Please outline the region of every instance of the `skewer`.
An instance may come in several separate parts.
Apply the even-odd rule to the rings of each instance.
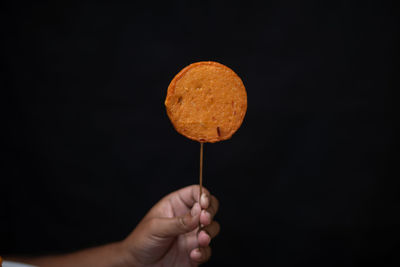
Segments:
[[[203,177],[202,178],[203,168],[203,142],[200,142],[200,161],[199,178],[200,191],[199,198],[199,204],[200,202],[200,201],[202,193]]]

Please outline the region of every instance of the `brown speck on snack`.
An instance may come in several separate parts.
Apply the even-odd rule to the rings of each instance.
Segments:
[[[181,95],[178,99],[177,103],[181,103],[182,101],[182,97]]]
[[[235,110],[233,114],[236,115],[236,111]]]
[[[232,101],[232,109],[234,106],[234,101]]]
[[[215,128],[217,129],[217,133],[219,137],[221,136],[220,129],[219,127]]]

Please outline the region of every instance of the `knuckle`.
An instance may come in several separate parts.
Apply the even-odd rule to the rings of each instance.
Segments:
[[[220,231],[220,227],[219,223],[214,221],[207,230],[207,232],[210,236],[212,238],[216,237],[219,233]]]
[[[211,255],[211,248],[209,247],[204,247],[206,248],[201,248],[200,250],[201,252],[201,256],[199,260],[198,258],[198,263],[204,263],[208,261],[210,259]]]
[[[215,233],[216,231],[215,236],[218,235],[221,229],[221,227],[219,223],[217,222],[215,222],[215,226],[216,230]]]
[[[210,213],[210,214],[212,218],[215,216],[216,212],[215,207],[211,206],[206,210]]]
[[[210,247],[207,247],[205,250],[205,252],[204,261],[208,261],[210,258],[212,254],[212,251]]]
[[[188,226],[186,224],[183,217],[178,217],[178,223],[180,227],[185,228]]]
[[[215,204],[216,208],[218,208],[220,203],[219,204],[219,200],[214,196],[213,197]]]
[[[186,215],[184,216],[182,216],[177,218],[178,222],[178,226],[183,229],[186,230],[190,230],[193,226],[193,222],[190,221],[188,217],[190,216]]]

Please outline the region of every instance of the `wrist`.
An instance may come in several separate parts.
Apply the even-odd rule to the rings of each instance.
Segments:
[[[127,245],[125,240],[124,240],[115,244],[116,246],[117,253],[119,260],[119,264],[121,264],[117,266],[126,267],[141,267],[142,265],[136,258],[132,252]]]
[[[119,241],[121,242],[116,242],[109,245],[111,248],[113,260],[112,266],[115,267],[136,267],[138,266],[134,260],[134,259],[124,245],[123,241]]]

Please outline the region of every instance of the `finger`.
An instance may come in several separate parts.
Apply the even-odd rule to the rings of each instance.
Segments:
[[[192,233],[186,235],[186,249],[187,253],[189,253],[193,250],[199,247],[198,238],[197,234],[198,230],[197,229]]]
[[[210,204],[210,200],[208,199],[210,199],[209,195],[203,192],[200,198],[200,204],[202,209],[206,209],[208,208]]]
[[[152,235],[165,238],[170,237],[174,237],[181,234],[187,233],[194,230],[198,226],[200,214],[200,210],[201,210],[200,206],[197,202],[189,213],[183,216],[170,218],[161,218],[157,217],[152,219],[148,222],[149,226],[149,231]]]
[[[197,248],[191,251],[190,256],[191,260],[197,263],[203,263],[207,261],[208,261],[211,256],[211,248],[209,247],[206,247],[202,248]]]
[[[199,195],[200,189],[199,185],[194,185],[183,188],[177,191],[176,192],[180,200],[189,208],[190,208],[195,204],[193,203],[199,202]],[[202,191],[202,193],[206,194],[209,198],[210,194],[209,191],[205,188],[203,186]]]
[[[218,222],[214,221],[210,224],[210,225],[201,229],[198,234],[198,243],[200,247],[205,247],[209,245],[212,239],[213,238],[217,236],[220,231],[220,226]]]
[[[219,202],[217,198],[211,195],[210,198],[211,198],[210,205],[206,210],[202,210],[200,218],[200,223],[206,226],[210,224],[212,221],[215,215],[218,211],[219,207]]]
[[[216,237],[219,233],[221,228],[219,223],[217,221],[213,221],[210,225],[202,229],[202,231],[205,231],[211,238],[211,239]]]
[[[210,244],[211,240],[211,238],[209,234],[206,231],[202,230],[197,234],[197,242],[199,247],[206,247]]]

